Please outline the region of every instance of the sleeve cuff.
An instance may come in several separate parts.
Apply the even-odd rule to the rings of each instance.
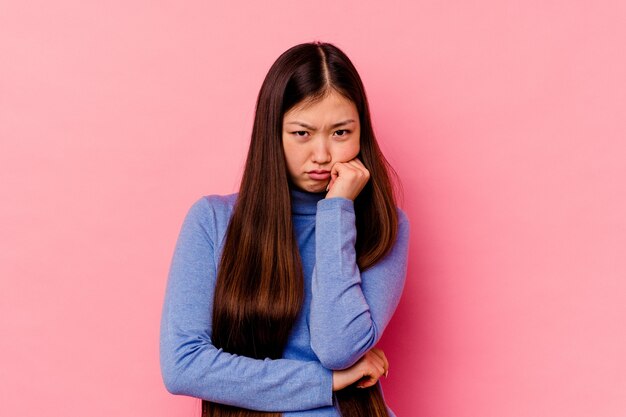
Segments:
[[[334,392],[333,391],[333,371],[327,368],[323,367],[322,366],[323,381],[321,385],[321,393],[320,391],[321,398],[325,405],[333,405]]]
[[[337,208],[343,209],[350,212],[354,212],[354,201],[343,197],[333,197],[331,198],[325,198],[318,201],[317,206],[317,211],[333,210]]]

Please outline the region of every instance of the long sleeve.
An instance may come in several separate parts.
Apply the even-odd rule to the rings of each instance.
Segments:
[[[297,411],[332,405],[332,371],[324,367],[318,361],[303,361],[291,359],[257,359],[229,353],[215,347],[211,340],[212,304],[216,278],[215,227],[215,210],[205,196],[192,205],[185,218],[176,244],[169,272],[160,325],[160,363],[163,382],[170,393],[195,397],[219,403],[260,411]]]
[[[309,320],[311,336],[311,346],[323,365],[330,369],[345,369],[352,365],[379,341],[400,300],[406,277],[410,225],[406,214],[398,207],[398,234],[392,250],[374,265],[362,273],[358,268],[355,249],[356,235],[354,201],[341,197],[320,200],[317,205],[315,236],[315,254],[316,258],[312,279],[312,296]]]

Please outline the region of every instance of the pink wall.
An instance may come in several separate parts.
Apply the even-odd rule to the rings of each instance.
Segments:
[[[626,282],[626,105],[625,2],[539,1],[365,2],[272,2],[275,6],[195,1],[178,2],[118,1],[8,1],[0,6],[0,186],[2,190],[0,249],[0,416],[192,416],[200,401],[170,395],[162,384],[158,362],[158,324],[167,271],[181,221],[190,204],[201,195],[236,191],[248,143],[256,94],[271,63],[283,51],[301,41],[322,40],[335,43],[351,56],[365,81],[382,148],[405,182],[404,205],[412,221],[410,272],[402,302],[381,343],[390,360],[390,377],[383,381],[387,399],[398,416],[476,417],[582,416],[622,417],[626,411]]]

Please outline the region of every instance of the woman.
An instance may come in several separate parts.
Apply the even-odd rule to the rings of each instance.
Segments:
[[[375,348],[399,301],[405,281],[409,231],[409,222],[404,212],[397,208],[389,173],[393,173],[376,144],[365,92],[359,75],[347,56],[333,44],[314,42],[294,46],[282,54],[271,67],[259,92],[250,146],[239,193],[203,196],[192,205],[183,222],[170,267],[161,323],[160,356],[163,379],[168,392],[202,398],[202,416],[394,416],[385,403],[378,379],[388,372],[389,364],[382,350]]]

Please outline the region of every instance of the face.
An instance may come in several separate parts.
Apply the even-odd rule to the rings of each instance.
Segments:
[[[319,101],[312,103],[301,102],[288,111],[283,117],[282,140],[286,162],[290,177],[293,183],[302,190],[310,192],[324,192],[330,180],[330,170],[335,162],[346,162],[356,157],[360,149],[360,132],[359,117],[356,105],[333,90],[332,92]]]

